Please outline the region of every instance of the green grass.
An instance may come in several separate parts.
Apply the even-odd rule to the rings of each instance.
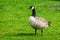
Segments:
[[[58,5],[60,4],[60,1],[55,1],[41,0],[0,0],[0,40],[60,40],[60,10],[55,8],[56,7],[52,8],[53,7],[49,8],[49,6],[53,6]],[[52,22],[51,27],[46,28],[45,27],[43,36],[41,36],[41,33],[39,29],[36,36],[35,34],[34,36],[34,29],[29,25],[28,20],[31,14],[31,11],[27,8],[31,5],[34,5],[36,8],[37,17],[38,15],[40,17],[41,16]]]

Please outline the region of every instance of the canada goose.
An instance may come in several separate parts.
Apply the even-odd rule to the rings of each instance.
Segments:
[[[41,30],[41,35],[43,35],[43,28],[45,28],[49,26],[50,26],[50,22],[45,19],[41,17],[36,17],[35,7],[33,6],[31,6],[28,8],[32,10],[32,14],[29,19],[29,22],[31,26],[35,29],[35,36],[38,28],[39,29]]]

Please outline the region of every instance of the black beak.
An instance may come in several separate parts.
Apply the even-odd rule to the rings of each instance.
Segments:
[[[33,6],[29,6],[29,9],[33,8],[31,7]]]

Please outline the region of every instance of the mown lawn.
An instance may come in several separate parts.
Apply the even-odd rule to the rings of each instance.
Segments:
[[[55,1],[41,0],[0,0],[0,40],[60,40],[60,7],[57,7],[56,9],[56,5],[60,5],[60,1]],[[28,20],[31,14],[31,10],[30,10],[27,8],[31,5],[34,5],[36,8],[37,17],[38,15],[40,17],[41,16],[52,22],[51,27],[45,28],[44,31],[44,33],[42,37],[39,29],[36,36],[35,34],[34,36],[34,29],[29,25]]]

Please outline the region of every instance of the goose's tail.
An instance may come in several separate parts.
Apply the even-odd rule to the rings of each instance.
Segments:
[[[48,20],[48,25],[51,26],[51,22],[49,21]]]

